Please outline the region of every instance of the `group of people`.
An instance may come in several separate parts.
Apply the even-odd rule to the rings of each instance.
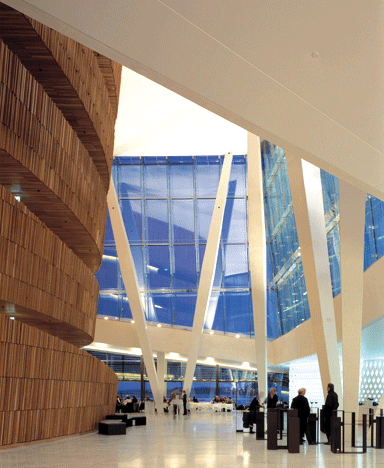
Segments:
[[[116,412],[121,413],[119,412],[123,412],[124,408],[125,407],[130,403],[134,404],[133,405],[133,409],[136,413],[142,409],[141,406],[144,407],[144,403],[140,403],[135,395],[132,396],[132,399],[128,393],[123,401],[122,397],[119,395],[117,395],[116,406]]]
[[[228,399],[227,397],[222,395],[220,399],[218,395],[214,395],[216,396],[214,397],[212,403],[220,403],[229,404],[233,404],[233,401],[230,395]]]
[[[316,443],[312,439],[310,432],[309,433],[307,423],[310,413],[310,409],[308,401],[305,395],[306,391],[305,387],[298,390],[298,396],[292,400],[291,408],[297,409],[300,422],[300,440],[301,444],[304,443],[304,434],[306,434],[308,443],[312,444]],[[330,382],[327,387],[327,397],[324,405],[322,414],[323,416],[323,425],[322,423],[323,430],[327,438],[326,446],[331,444],[331,419],[333,415],[333,411],[339,407],[338,396],[334,389],[334,385]]]
[[[176,401],[174,401],[180,399],[178,390],[176,390],[171,393],[169,401],[167,403],[166,397],[164,397],[163,402],[169,406],[173,405],[174,414],[176,415],[178,410],[178,405]],[[182,399],[183,407],[183,415],[187,415],[188,414],[187,409],[187,394],[185,390],[183,390],[181,398]],[[165,406],[163,410],[166,410]]]
[[[310,408],[308,400],[305,396],[306,389],[301,387],[298,391],[298,395],[292,400],[291,407],[293,409],[297,409],[298,415],[300,422],[300,443],[304,444],[304,435],[306,435],[309,444],[315,444],[315,443],[308,428],[308,421],[310,413]],[[327,387],[327,396],[322,414],[323,416],[323,430],[327,437],[326,445],[331,444],[331,420],[333,413],[333,411],[337,409],[339,405],[337,393],[334,390],[334,385],[330,382]],[[264,403],[266,405],[267,409],[276,408],[278,400],[278,398],[275,392],[275,388],[272,387]],[[258,411],[261,406],[258,396],[255,396],[249,407],[250,412]],[[251,417],[250,423],[250,427],[252,431],[254,421]]]

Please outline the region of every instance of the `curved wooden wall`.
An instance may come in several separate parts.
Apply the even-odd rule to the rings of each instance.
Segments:
[[[94,274],[101,265],[107,209],[106,199],[111,169],[115,121],[117,113],[121,71],[121,66],[27,17],[6,5],[0,4],[0,446],[27,442],[93,430],[107,413],[114,412],[118,378],[101,362],[77,348],[93,341],[97,311],[98,284]]]
[[[24,15],[4,4],[0,4],[0,35],[4,42],[43,87],[45,91],[52,99],[76,132],[92,158],[99,172],[106,190],[108,189],[110,172],[113,155],[114,125],[115,117],[110,101],[104,78],[100,69],[93,51],[80,44]]]
[[[99,289],[96,278],[83,262],[51,231],[5,188],[0,186],[0,268],[0,311],[16,316],[20,320],[45,330],[77,346],[84,346],[93,341]]]
[[[118,382],[116,375],[111,369],[89,354],[42,331],[0,315],[0,445],[16,444],[84,432],[96,429],[100,420],[104,419],[107,414],[114,413]]]
[[[101,263],[107,205],[105,193],[100,176],[92,160],[77,135],[56,106],[32,76],[4,44],[0,42],[0,56],[3,67],[0,71],[0,127],[1,137],[0,148],[2,160],[0,167],[0,183],[17,195],[51,229],[96,273]]]

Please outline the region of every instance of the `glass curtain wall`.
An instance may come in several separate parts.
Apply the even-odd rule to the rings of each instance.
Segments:
[[[268,291],[273,293],[277,311],[279,330],[279,334],[283,335],[310,317],[309,308],[296,227],[292,204],[284,150],[264,140],[262,147],[262,160],[263,168],[267,243],[272,274],[268,281]],[[338,178],[326,172],[321,170],[325,218],[331,277],[334,297],[341,292],[340,279],[340,246],[339,223],[339,193]],[[384,203],[371,195],[367,195],[365,220],[364,271],[384,254]]]
[[[132,251],[148,321],[178,327],[192,327],[200,274],[224,156],[197,156],[193,157],[119,157],[114,160],[113,175],[123,217]],[[212,292],[204,329],[229,334],[242,334],[250,337],[254,335],[248,252],[247,211],[247,166],[246,155],[233,156],[230,180]],[[108,218],[102,267],[97,274],[100,286],[99,314],[126,320],[132,319],[131,312],[120,273],[112,230]],[[278,334],[274,301],[269,301],[268,335],[275,339]]]

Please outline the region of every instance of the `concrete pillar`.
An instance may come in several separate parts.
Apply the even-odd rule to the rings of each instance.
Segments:
[[[339,179],[340,242],[341,288],[342,310],[342,350],[343,374],[343,410],[350,412],[355,412],[358,416],[359,408],[360,356],[361,340],[363,293],[364,255],[365,202],[366,194],[359,189]]]
[[[161,409],[162,405],[161,393],[159,386],[151,347],[149,338],[143,304],[142,303],[136,271],[120,208],[113,181],[111,178],[109,191],[107,197],[109,212],[119,260],[120,268],[133,318],[135,321],[135,326],[140,344],[148,376],[155,402],[155,406]]]
[[[305,161],[287,152],[286,160],[299,243],[312,322],[313,338],[316,344],[317,354],[324,395],[324,400],[327,395],[327,384],[332,382],[342,404],[342,390],[333,299],[328,249],[327,242],[322,189],[320,169]]]
[[[253,313],[258,383],[258,389],[260,397],[260,402],[264,401],[268,393],[267,368],[267,357],[266,290],[267,286],[266,247],[264,204],[263,181],[261,161],[260,138],[248,131],[248,223],[249,257],[252,293]]]

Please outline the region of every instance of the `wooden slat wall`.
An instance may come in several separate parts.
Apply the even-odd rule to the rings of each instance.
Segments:
[[[25,68],[17,57],[0,41],[0,61],[3,65],[0,69],[0,152],[2,149],[0,169],[0,183],[21,197],[22,201],[44,222],[95,272],[100,266],[102,255],[106,215],[106,197],[100,176],[91,158],[78,137],[55,104],[47,95],[42,87]]]
[[[118,381],[113,371],[91,355],[61,340],[35,328],[0,315],[0,446],[4,446],[84,432],[96,429],[99,421],[104,419],[106,415],[114,412]]]
[[[100,54],[95,52],[95,55],[100,69],[104,77],[110,100],[113,111],[116,116],[118,111],[118,103],[120,91],[121,78],[122,70],[122,66],[119,64]]]
[[[100,174],[105,190],[108,190],[110,170],[113,156],[114,124],[116,115],[112,108],[104,78],[93,51],[57,32],[25,16],[6,5],[0,3],[0,36],[13,53],[17,54],[23,64],[43,87],[45,91],[52,99],[76,132],[92,158]]]
[[[100,64],[94,52],[0,3],[0,447],[92,430],[106,414],[114,411],[118,380],[113,372],[96,359],[75,347],[85,346],[93,340],[97,310],[98,284],[94,275],[101,263],[106,219],[106,196],[112,159],[114,129],[120,84],[121,66],[106,59]]]
[[[93,341],[98,299],[98,283],[95,277],[83,262],[53,233],[33,214],[6,189],[0,185],[0,313],[16,315],[19,319],[39,327],[75,345],[83,346]]]

